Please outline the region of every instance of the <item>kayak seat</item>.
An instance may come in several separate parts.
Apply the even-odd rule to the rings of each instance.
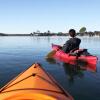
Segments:
[[[79,50],[72,51],[68,54],[74,56],[82,56],[80,55],[87,56],[91,56],[91,54],[86,50],[88,49],[77,49]]]

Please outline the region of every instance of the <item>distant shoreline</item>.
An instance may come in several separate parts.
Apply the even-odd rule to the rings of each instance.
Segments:
[[[33,32],[35,33],[25,34],[12,34],[0,33],[0,36],[69,36],[69,34],[67,33],[39,33]],[[91,36],[89,37],[94,36],[100,36],[100,31],[96,31],[94,32],[89,32],[81,33],[77,33],[79,37],[80,36]]]
[[[31,34],[10,34],[0,33],[0,36],[31,36]]]

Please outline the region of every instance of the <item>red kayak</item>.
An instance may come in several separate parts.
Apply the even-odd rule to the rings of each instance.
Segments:
[[[95,71],[96,71],[97,57],[92,55],[87,55],[89,56],[85,55],[87,56],[83,55],[81,55],[77,58],[76,56],[71,55],[68,53],[63,52],[63,50],[61,50],[61,46],[59,45],[52,44],[52,49],[56,51],[56,52],[53,57],[63,62],[70,63],[71,64],[75,64],[77,59],[78,60],[79,60],[87,63],[87,67],[85,68],[90,69],[91,69]]]

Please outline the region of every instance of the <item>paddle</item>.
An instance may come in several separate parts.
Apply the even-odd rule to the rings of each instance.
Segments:
[[[53,58],[53,57],[57,51],[57,49],[55,50],[53,50],[48,53],[46,57],[47,58]],[[61,45],[56,45],[60,47],[59,48],[58,50],[63,47],[59,46]],[[52,48],[54,45],[55,44],[52,44]]]
[[[53,57],[56,52],[57,51],[53,50],[47,54],[46,58],[53,58]]]

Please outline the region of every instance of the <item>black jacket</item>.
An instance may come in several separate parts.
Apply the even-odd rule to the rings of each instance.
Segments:
[[[79,49],[79,44],[80,46],[81,40],[78,38],[71,38],[67,41],[65,41],[67,42],[63,45],[62,50],[67,53],[71,51],[71,50],[78,49]]]

